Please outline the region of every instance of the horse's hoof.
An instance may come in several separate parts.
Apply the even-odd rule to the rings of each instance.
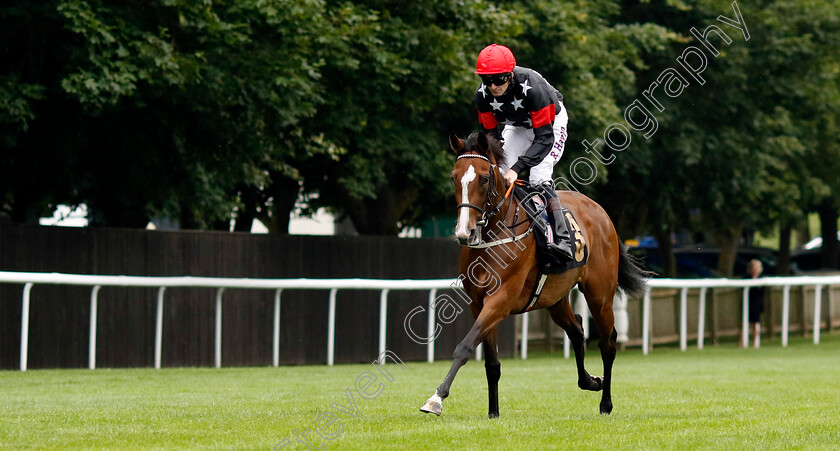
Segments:
[[[589,376],[589,379],[581,379],[579,382],[579,388],[583,390],[594,391],[601,391],[603,387],[603,377],[599,376]]]
[[[593,384],[596,387],[592,390],[595,391],[601,391],[603,387],[603,382],[604,380],[602,376],[592,376],[592,380]]]
[[[425,413],[431,413],[440,416],[442,413],[442,399],[436,394],[430,398],[419,410]]]
[[[499,418],[499,414],[497,413],[489,413],[488,416],[489,419],[492,419]]]
[[[600,406],[600,413],[605,415],[609,415],[612,411],[613,407],[612,403],[602,403]]]

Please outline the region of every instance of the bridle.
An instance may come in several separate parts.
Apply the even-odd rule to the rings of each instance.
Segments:
[[[462,203],[457,205],[456,210],[465,207],[475,209],[481,213],[481,219],[475,223],[477,227],[481,227],[487,224],[488,218],[494,216],[500,211],[505,200],[504,196],[499,202],[494,205],[493,200],[500,194],[496,189],[497,165],[492,163],[489,158],[479,154],[471,153],[465,153],[457,157],[457,161],[463,158],[478,158],[487,161],[491,166],[491,173],[492,179],[485,198],[484,206],[480,206],[470,203]]]
[[[525,232],[518,235],[509,234],[508,238],[503,238],[488,242],[483,242],[481,228],[486,225],[489,218],[499,213],[507,197],[502,195],[498,203],[494,203],[494,199],[502,194],[496,190],[496,177],[500,175],[497,170],[497,165],[493,164],[488,158],[482,155],[473,153],[465,153],[457,157],[458,160],[465,158],[479,158],[484,160],[491,164],[491,169],[492,179],[490,188],[487,191],[483,207],[469,203],[462,203],[457,205],[457,209],[464,207],[471,208],[481,212],[481,220],[476,222],[476,233],[479,238],[479,242],[475,244],[468,244],[467,246],[474,249],[482,249],[496,246],[520,240],[531,234],[534,228],[533,220]],[[512,227],[504,224],[504,227],[512,231],[517,227],[523,223],[529,221],[526,214],[526,219],[517,223],[516,219],[519,215],[519,206],[517,205],[516,212]],[[512,203],[513,197],[510,198]]]

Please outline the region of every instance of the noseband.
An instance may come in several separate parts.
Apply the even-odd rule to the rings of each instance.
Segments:
[[[464,158],[477,158],[482,159],[491,164],[491,170],[492,180],[489,188],[487,191],[484,207],[469,203],[462,203],[457,205],[456,210],[465,207],[475,209],[481,213],[481,220],[476,223],[477,227],[486,225],[488,218],[498,213],[505,199],[503,197],[497,204],[493,205],[493,199],[500,194],[496,189],[497,165],[494,164],[486,157],[480,154],[468,153],[457,156],[457,160]]]

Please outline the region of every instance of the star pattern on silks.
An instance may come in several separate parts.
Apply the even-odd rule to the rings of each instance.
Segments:
[[[505,119],[507,120],[502,121],[503,124],[507,126],[508,125],[515,125],[515,122],[509,119]]]
[[[527,93],[528,90],[532,89],[532,87],[528,86],[528,81],[530,80],[526,80],[521,84],[523,96],[524,94],[525,96],[529,95]]]
[[[522,105],[522,103],[524,99],[516,99],[514,96],[512,104],[515,110],[522,108],[524,108]]]
[[[492,109],[502,111],[501,108],[503,105],[503,103],[497,102],[499,101],[495,99],[489,104],[494,108]]]
[[[477,93],[478,92],[482,94],[482,97],[486,97],[486,85],[482,83],[478,89]]]

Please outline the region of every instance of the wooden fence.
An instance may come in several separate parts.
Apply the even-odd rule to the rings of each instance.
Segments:
[[[302,278],[442,279],[456,276],[459,247],[453,240],[374,237],[275,236],[216,232],[127,230],[26,226],[4,224],[0,226],[0,271],[39,272],[110,275],[219,277],[273,279]],[[35,285],[31,292],[30,351],[29,368],[87,367],[91,287]],[[103,287],[98,294],[97,360],[100,367],[149,367],[154,365],[155,318],[157,302],[157,288]],[[216,289],[179,287],[167,289],[163,339],[168,344],[162,356],[162,366],[213,366],[214,360]],[[272,363],[273,291],[230,289],[225,292],[223,363],[227,365],[268,365]],[[328,290],[291,290],[283,293],[280,364],[320,364],[326,361]],[[337,292],[335,363],[369,362],[378,357],[380,292],[354,290]],[[401,322],[416,306],[428,306],[428,291],[394,291],[389,294],[388,325],[389,348],[405,360],[426,360],[427,348],[408,339]],[[0,288],[0,369],[19,368],[22,285],[2,284]],[[437,359],[448,359],[473,322],[468,311],[442,330],[434,350]],[[513,319],[504,322],[500,331],[500,354],[509,357],[515,355],[515,328]],[[415,319],[425,325],[425,312]]]

